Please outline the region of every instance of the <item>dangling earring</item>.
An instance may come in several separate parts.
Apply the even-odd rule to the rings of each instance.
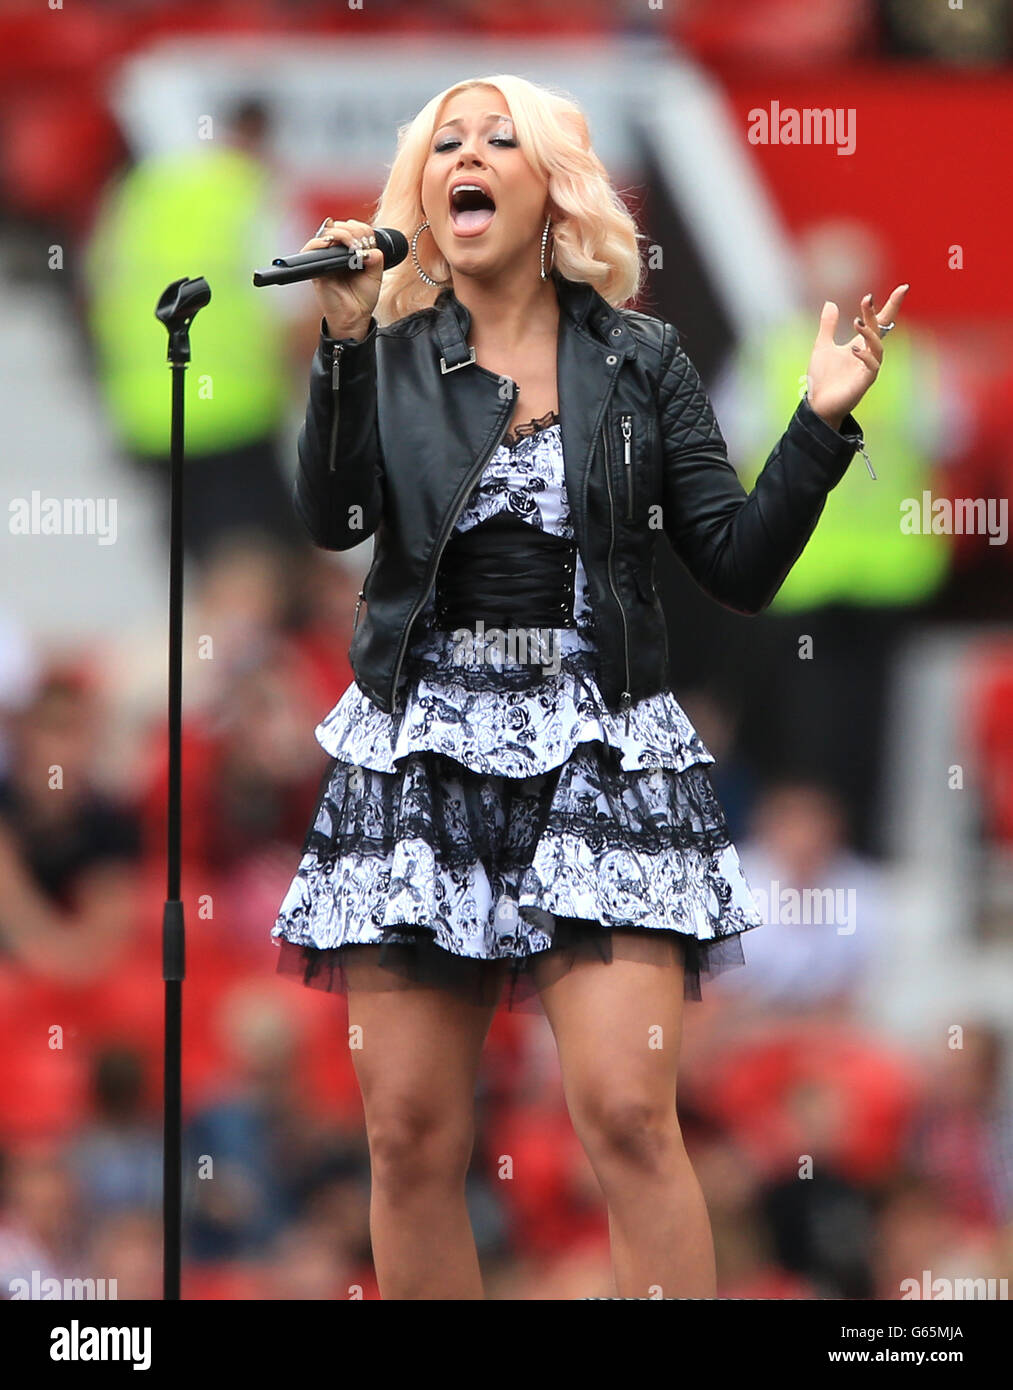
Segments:
[[[541,240],[540,265],[540,277],[544,282],[548,277],[548,273],[545,266],[545,253],[550,227],[550,218],[547,217]],[[553,237],[552,259],[552,263],[549,268],[550,271],[555,265],[555,242]]]
[[[431,278],[423,269],[419,261],[417,253],[417,241],[422,232],[429,227],[429,221],[425,220],[416,230],[411,241],[411,256],[418,275],[427,285],[438,288],[450,284],[450,281],[439,282]]]

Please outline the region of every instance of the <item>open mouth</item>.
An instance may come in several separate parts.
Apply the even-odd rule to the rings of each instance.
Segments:
[[[476,235],[488,226],[495,214],[495,203],[487,191],[474,182],[460,182],[452,188],[450,195],[450,216],[455,230],[462,235]]]

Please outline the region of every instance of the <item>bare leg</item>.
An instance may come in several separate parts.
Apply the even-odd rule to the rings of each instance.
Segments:
[[[611,963],[583,961],[540,993],[558,1047],[565,1095],[573,1124],[600,1182],[608,1205],[617,1291],[622,1296],[715,1297],[716,1282],[713,1240],[702,1191],[686,1154],[676,1113],[676,1087],[683,1004],[683,967],[678,948],[661,937],[646,944],[647,960],[614,959]]]
[[[370,1227],[375,1268],[382,1299],[481,1300],[484,1296],[476,1249],[465,1200],[465,1180],[474,1144],[474,1101],[478,1064],[495,1008],[464,1004],[442,990],[423,988],[380,991],[348,989],[351,1053],[363,1100],[371,1166]]]

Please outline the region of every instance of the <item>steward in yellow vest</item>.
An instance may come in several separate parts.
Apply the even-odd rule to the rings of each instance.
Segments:
[[[950,565],[951,539],[946,534],[907,534],[901,528],[904,501],[915,498],[920,508],[923,489],[931,489],[943,431],[941,366],[935,352],[905,329],[889,338],[890,365],[863,399],[858,417],[877,480],[873,480],[859,455],[830,495],[814,532],[769,608],[772,614],[819,607],[831,603],[859,605],[907,605],[927,601],[942,584]],[[765,460],[776,422],[790,417],[805,389],[804,369],[812,338],[811,315],[770,327],[743,347],[736,361],[734,385],[729,387],[729,420],[735,417],[738,439],[730,444],[743,486],[750,491]]]

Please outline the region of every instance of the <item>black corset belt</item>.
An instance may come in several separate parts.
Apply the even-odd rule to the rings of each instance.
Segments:
[[[443,630],[474,629],[480,620],[486,629],[573,628],[575,551],[575,543],[550,534],[504,511],[463,532],[455,533],[445,547],[436,578],[435,599],[435,624]]]

